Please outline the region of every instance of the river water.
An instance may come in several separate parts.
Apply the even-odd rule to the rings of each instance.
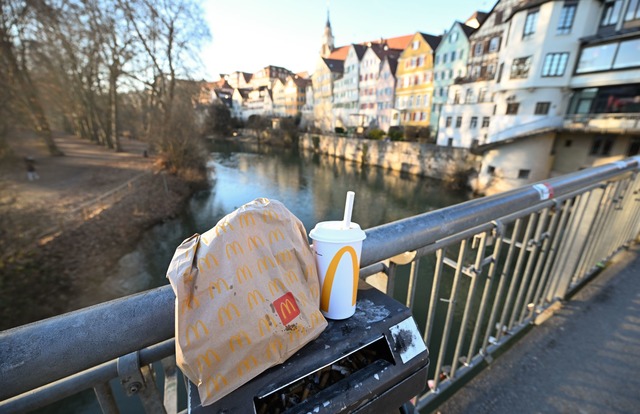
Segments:
[[[210,190],[197,193],[190,199],[184,212],[179,217],[153,227],[143,235],[135,250],[122,258],[111,272],[111,276],[89,291],[78,301],[82,307],[160,286],[168,283],[165,273],[176,247],[185,239],[196,233],[203,233],[212,227],[223,217],[238,207],[259,197],[279,200],[302,221],[308,233],[318,221],[342,219],[346,192],[352,189],[356,194],[352,219],[364,229],[468,200],[472,196],[469,192],[446,189],[441,181],[365,166],[342,160],[289,150],[266,148],[250,148],[227,142],[212,144],[211,162],[213,186]],[[97,403],[89,391],[79,396],[60,402],[44,412],[68,412],[85,413],[96,412]],[[112,385],[124,412],[138,408],[139,402],[121,395],[121,388],[115,381]]]

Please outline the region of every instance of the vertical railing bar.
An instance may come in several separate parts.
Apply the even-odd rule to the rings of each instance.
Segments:
[[[550,280],[541,298],[541,304],[546,300],[551,302],[553,297],[557,297],[558,287],[568,265],[568,251],[581,250],[587,241],[578,241],[578,235],[584,221],[584,216],[592,201],[593,191],[590,191],[583,204],[583,195],[574,204],[571,209],[569,224],[567,226],[567,230],[563,233],[569,232],[570,236],[561,238],[561,244],[557,254],[557,259],[552,268],[549,276]],[[605,190],[599,187],[600,193],[600,198],[594,205],[599,206],[604,196]],[[587,226],[589,230],[592,228],[595,217]],[[577,241],[582,244],[578,250],[574,247]]]
[[[626,178],[618,181],[618,190],[615,195],[606,222],[603,226],[602,230],[604,233],[600,239],[598,249],[594,254],[594,261],[599,262],[602,260],[606,260],[618,249],[619,245],[617,245],[615,239],[617,239],[619,235],[616,227],[620,225],[619,221],[621,213],[626,196],[626,191],[628,187],[628,181],[629,177]]]
[[[387,277],[387,284],[386,293],[389,297],[393,298],[394,297],[395,289],[395,280],[396,274],[397,264],[392,261],[391,261],[388,267]]]
[[[95,395],[101,409],[102,413],[107,414],[119,414],[120,412],[116,402],[109,382],[106,382],[97,384],[93,387]]]
[[[468,320],[478,282],[479,279],[482,273],[482,262],[484,258],[485,250],[486,246],[487,232],[481,234],[480,244],[477,251],[474,268],[470,273],[475,274],[472,278],[470,287],[467,294],[467,298],[460,327],[460,331],[454,353],[451,370],[451,378],[455,377],[455,373],[457,368],[464,341],[466,335]],[[466,363],[471,360],[467,360]]]
[[[501,235],[496,238],[490,264],[489,269],[485,283],[479,311],[473,333],[472,338],[467,355],[467,360],[468,362],[472,360],[473,355],[475,355],[474,350],[480,335],[481,327],[489,300],[489,296],[494,284],[496,271],[498,267],[498,262],[502,244],[502,238]]]
[[[528,256],[525,268],[511,314],[508,325],[508,330],[511,330],[520,312],[521,303],[525,294],[525,289],[529,286],[531,274],[540,248],[540,238],[542,237],[542,233],[547,223],[550,208],[545,208],[538,216],[537,224],[533,239],[530,241],[534,243]],[[529,241],[523,248],[527,250],[529,249]]]
[[[534,286],[536,291],[542,282],[541,276],[541,272],[548,260],[548,255],[552,241],[556,233],[557,226],[563,210],[560,208],[555,208],[552,219],[543,241],[536,265],[525,297],[521,314],[518,320],[519,324],[523,323],[529,307],[533,310],[535,310],[535,301],[532,301],[532,295],[534,295]]]
[[[434,321],[436,306],[438,301],[440,284],[444,259],[446,252],[446,248],[436,250],[436,258],[437,258],[429,303],[429,307],[427,315],[426,325],[423,338],[428,347],[430,346],[431,336]]]
[[[512,278],[507,295],[506,301],[502,313],[500,320],[500,329],[495,338],[500,339],[503,333],[503,329],[508,318],[510,309],[512,305],[517,286],[519,284],[520,274],[526,253],[526,247],[531,236],[532,231],[535,226],[537,214],[533,213],[529,216],[529,220],[518,256]]]
[[[542,306],[542,302],[538,303],[542,295],[551,282],[549,277],[551,268],[556,258],[557,249],[564,234],[567,234],[563,230],[573,204],[577,202],[582,197],[579,195],[573,200],[566,200],[561,209],[560,219],[551,233],[550,239],[552,240],[546,261],[535,293],[532,302],[534,305],[529,315],[531,317],[537,306]]]
[[[162,398],[156,386],[155,380],[154,378],[152,365],[145,365],[140,367],[140,370],[146,385],[140,389],[137,394],[139,397],[147,414],[166,414],[166,410],[164,406]]]
[[[414,303],[417,284],[417,274],[418,276],[420,258],[416,258],[411,264],[409,283],[407,290],[406,306],[411,309],[413,309],[413,303]]]
[[[582,261],[581,265],[572,275],[571,281],[568,286],[572,286],[579,277],[587,272],[592,266],[593,256],[599,245],[599,238],[606,223],[608,222],[608,218],[613,205],[613,201],[617,193],[619,182],[615,182],[612,186],[612,189],[609,194],[604,205],[605,209],[602,213],[598,214],[598,220],[594,231],[589,233],[589,241],[590,239],[589,247],[585,252],[584,256],[585,260]]]
[[[496,294],[493,303],[489,321],[482,344],[481,352],[486,352],[486,349],[492,329],[494,329],[494,324],[497,318],[498,311],[504,291],[508,272],[511,266],[511,263],[514,256],[515,243],[510,243],[504,265],[500,274],[500,279]],[[515,223],[511,236],[511,240],[515,240],[519,237],[522,219],[518,219]],[[502,330],[502,324],[496,328],[496,338]]]
[[[441,372],[451,329],[453,323],[453,319],[461,272],[462,274],[462,263],[466,252],[467,242],[466,239],[461,241],[459,254],[458,257],[458,266],[455,271],[452,289],[450,295],[445,323],[441,341],[440,350],[435,371],[434,386],[433,390],[436,390],[440,381],[440,372]]]
[[[595,222],[588,234],[589,236],[588,242],[586,246],[583,250],[583,259],[571,274],[572,276],[570,286],[579,275],[585,274],[590,267],[592,253],[595,249],[599,241],[596,235],[600,235],[600,230],[605,222],[611,205],[611,201],[615,196],[617,183],[609,182],[607,185],[607,192],[602,201],[599,207]]]
[[[628,240],[628,236],[632,227],[633,220],[635,216],[634,206],[635,190],[633,188],[637,178],[637,173],[634,172],[633,176],[629,178],[629,181],[622,208],[622,212],[624,220],[621,220],[618,225],[622,226],[622,230],[617,232],[618,236],[616,243],[617,248],[619,248],[626,244]]]

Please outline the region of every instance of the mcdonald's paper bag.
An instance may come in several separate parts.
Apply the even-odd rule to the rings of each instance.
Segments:
[[[283,362],[304,345],[314,339],[325,329],[327,322],[319,311],[319,281],[312,252],[302,223],[278,201],[261,198],[245,205],[225,217],[212,229],[201,235],[195,235],[185,241],[178,247],[170,264],[167,274],[176,296],[176,310],[175,327],[177,363],[183,372],[197,387],[203,406],[213,403],[270,367]]]

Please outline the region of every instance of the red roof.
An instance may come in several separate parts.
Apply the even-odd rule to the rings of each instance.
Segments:
[[[401,36],[387,39],[383,39],[383,42],[387,44],[390,49],[400,49],[404,50],[410,43],[414,35],[413,33],[409,35]],[[381,43],[379,39],[378,41],[373,41],[370,43]]]
[[[348,46],[345,46],[334,49],[328,57],[328,59],[338,60],[342,60],[343,61],[346,59],[350,45],[346,45]]]

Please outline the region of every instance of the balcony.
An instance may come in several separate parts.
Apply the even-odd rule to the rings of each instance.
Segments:
[[[476,82],[489,81],[494,79],[495,78],[495,74],[486,73],[479,76],[475,76],[459,77],[454,78],[454,84],[458,85],[462,84],[466,84]]]
[[[630,132],[640,132],[640,113],[610,113],[588,114],[576,114],[568,115],[564,121],[564,128],[574,130],[591,130],[595,132],[615,132],[619,133]]]

